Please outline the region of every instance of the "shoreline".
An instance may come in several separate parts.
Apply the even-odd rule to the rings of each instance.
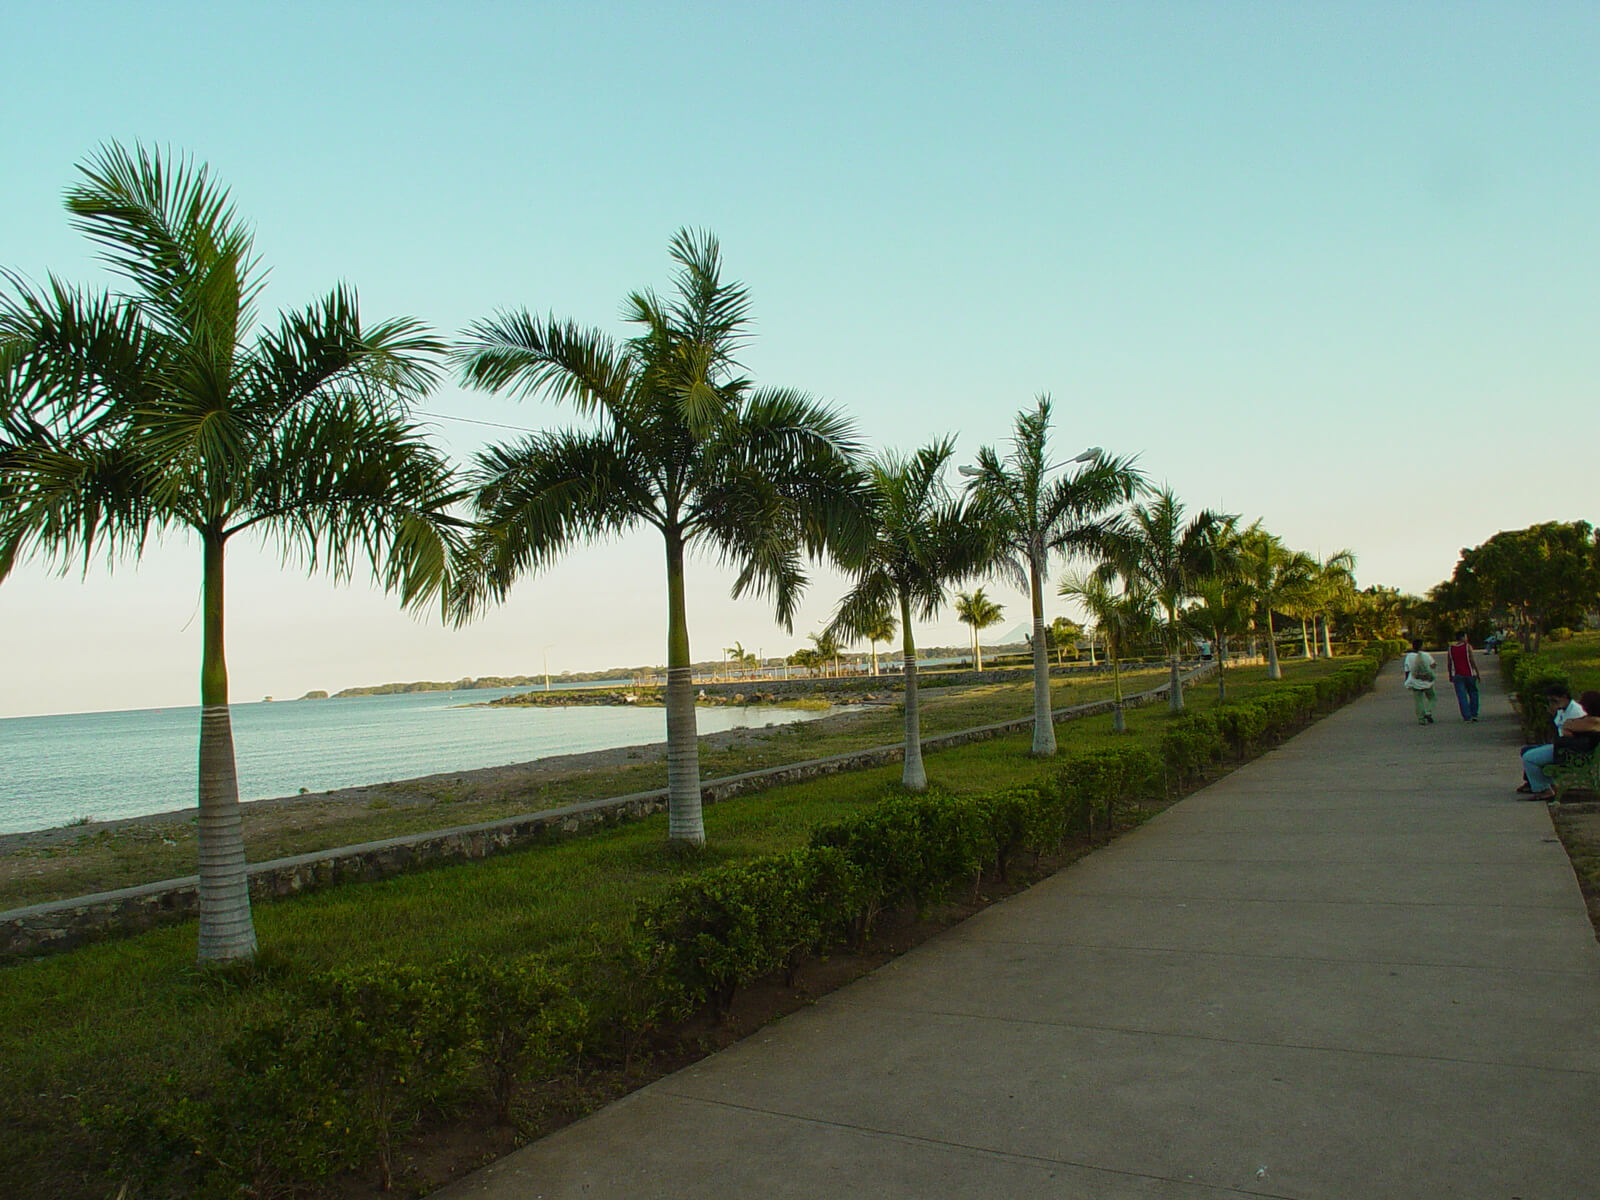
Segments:
[[[547,784],[598,770],[665,763],[667,745],[664,740],[539,758],[497,766],[443,772],[369,784],[240,802],[240,810],[247,827],[247,836],[266,827],[289,825],[304,828],[335,823],[354,811],[371,808],[375,801],[385,807],[426,807],[438,804],[442,792],[450,792],[454,803],[502,801]],[[143,815],[0,834],[0,858],[14,853],[70,848],[80,842],[123,833],[159,837],[168,831],[191,836],[199,809],[188,807]],[[702,734],[698,741],[703,751],[737,747],[777,731],[804,725],[847,725],[859,716],[859,708],[818,718]]]

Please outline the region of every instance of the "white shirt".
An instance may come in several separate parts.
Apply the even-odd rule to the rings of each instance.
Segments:
[[[1585,716],[1585,711],[1576,699],[1569,701],[1565,708],[1555,713],[1553,719],[1556,729],[1557,735],[1561,736],[1565,723],[1568,719]]]
[[[1428,668],[1436,673],[1436,663],[1432,656],[1425,651],[1412,651],[1407,653],[1403,661],[1405,676],[1404,687],[1415,690],[1426,690],[1435,686],[1434,681],[1427,681],[1415,679],[1412,673],[1419,660],[1425,663]]]

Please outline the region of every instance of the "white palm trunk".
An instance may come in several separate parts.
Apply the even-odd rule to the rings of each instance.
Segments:
[[[666,703],[668,754],[669,841],[680,845],[703,846],[706,840],[699,775],[696,712],[686,615],[682,545],[670,539],[667,547],[669,616]]]
[[[251,912],[230,714],[224,643],[224,545],[220,537],[204,538],[203,596],[202,701],[198,771],[199,928],[198,933],[198,959],[202,964],[254,958],[257,947]]]
[[[1282,671],[1278,656],[1272,614],[1269,608],[1266,617],[1266,642],[1268,666],[1267,676],[1269,680],[1278,680],[1282,678]]]
[[[1050,689],[1050,669],[1045,637],[1042,592],[1042,572],[1037,558],[1030,564],[1033,629],[1032,645],[1033,659],[1034,727],[1032,753],[1041,757],[1054,755],[1057,751],[1057,742],[1054,729]]]
[[[1168,628],[1171,644],[1169,648],[1169,711],[1176,713],[1184,711],[1186,706],[1183,693],[1179,657],[1179,649],[1175,608],[1169,607],[1167,611]]]
[[[903,594],[901,600],[904,667],[904,761],[902,779],[903,786],[914,792],[926,791],[927,781],[920,743],[920,724],[918,702],[916,652],[912,631],[909,598]]]

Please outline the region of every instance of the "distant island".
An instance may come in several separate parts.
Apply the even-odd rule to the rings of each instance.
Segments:
[[[631,666],[584,672],[541,673],[506,676],[467,677],[448,681],[423,680],[344,688],[330,696],[336,698],[524,687],[538,687],[587,683],[625,684],[633,691],[664,686],[666,671],[665,666]],[[706,660],[692,664],[692,671],[698,677],[726,677],[726,681],[754,680],[747,670],[721,660]],[[970,648],[958,646],[918,647],[918,659],[959,658],[970,653]],[[985,657],[1027,651],[1024,643],[1020,645],[1005,644],[985,647]],[[760,671],[771,672],[783,669],[785,659],[779,657],[766,658]],[[844,662],[858,664],[867,659],[865,652],[853,651],[843,656]],[[300,697],[306,700],[330,698],[329,692],[317,688]],[[879,650],[880,658],[886,657],[894,648],[885,646]],[[806,677],[806,668],[795,667],[796,677]]]
[[[451,681],[425,681],[398,682],[347,688],[334,693],[332,698],[520,687],[543,686],[547,677],[541,673],[536,675],[469,677]],[[611,682],[624,681],[642,675],[664,675],[664,668],[615,668],[604,671],[584,672],[564,672],[548,676],[550,683]],[[304,698],[328,698],[328,692],[311,692]]]

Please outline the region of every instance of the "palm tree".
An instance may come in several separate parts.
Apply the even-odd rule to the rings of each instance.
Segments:
[[[570,402],[594,427],[540,433],[481,453],[474,468],[475,505],[482,532],[473,540],[477,570],[454,610],[459,621],[505,595],[519,576],[546,568],[571,547],[646,525],[661,534],[666,558],[669,838],[675,843],[700,846],[704,841],[684,569],[685,551],[702,544],[739,569],[733,596],[752,592],[773,598],[779,624],[788,629],[804,584],[803,555],[820,553],[847,528],[860,487],[854,431],[846,418],[793,390],[755,388],[735,360],[750,321],[746,288],[722,280],[718,243],[708,233],[678,232],[669,252],[679,268],[669,300],[647,291],[629,296],[624,313],[638,334],[620,345],[604,333],[514,310],[471,325],[452,355],[464,384],[486,390]]]
[[[830,627],[847,636],[863,637],[891,605],[898,610],[904,660],[904,715],[905,747],[902,783],[911,791],[924,791],[928,785],[921,752],[913,619],[930,620],[943,605],[945,587],[979,573],[993,557],[992,542],[966,506],[951,496],[943,481],[944,470],[954,451],[952,439],[938,439],[907,457],[890,452],[878,455],[868,466],[868,519],[871,537],[841,562],[854,577],[854,586],[841,601]]]
[[[1162,614],[1160,632],[1168,658],[1171,712],[1181,712],[1185,708],[1179,660],[1184,631],[1178,612],[1184,600],[1192,595],[1199,580],[1216,573],[1220,562],[1217,532],[1228,517],[1205,509],[1185,525],[1183,518],[1185,510],[1169,487],[1158,492],[1150,503],[1134,505],[1127,525],[1116,533],[1101,571],[1114,571],[1128,581],[1129,587],[1148,592]]]
[[[725,662],[730,662],[734,668],[743,671],[752,671],[758,666],[757,659],[755,654],[744,650],[741,642],[736,641],[732,647],[725,648],[723,652]]]
[[[1103,567],[1090,573],[1069,575],[1058,586],[1058,596],[1079,602],[1094,623],[1099,635],[1104,638],[1107,655],[1112,663],[1114,690],[1113,727],[1116,732],[1125,732],[1122,688],[1120,678],[1120,658],[1124,656],[1129,645],[1149,634],[1153,627],[1154,600],[1151,594],[1142,585],[1120,578],[1114,568]]]
[[[971,627],[971,642],[977,671],[982,672],[981,644],[979,638],[980,631],[1000,623],[1003,619],[1003,607],[995,603],[986,596],[982,587],[971,593],[958,592],[955,604],[958,619]]]
[[[1279,538],[1266,530],[1259,519],[1241,533],[1238,540],[1238,569],[1251,595],[1252,625],[1258,623],[1265,628],[1269,680],[1282,679],[1282,671],[1277,650],[1273,613],[1289,611],[1305,598],[1312,578],[1313,561],[1303,553],[1289,550]]]
[[[1004,578],[1030,593],[1034,679],[1034,755],[1054,755],[1057,747],[1051,710],[1048,657],[1044,637],[1043,591],[1051,555],[1093,553],[1103,548],[1113,523],[1109,515],[1143,487],[1143,478],[1130,459],[1108,457],[1096,448],[1071,459],[1080,469],[1051,482],[1049,476],[1056,466],[1049,462],[1048,446],[1051,406],[1048,396],[1038,396],[1035,407],[1016,416],[1011,451],[1003,458],[991,447],[980,448],[976,468],[963,468],[970,481],[969,488],[1003,547],[998,564]]]
[[[202,558],[202,657],[198,780],[200,909],[198,955],[202,963],[253,957],[255,951],[232,735],[224,644],[225,551],[237,535],[249,532],[277,546],[282,557],[345,579],[363,558],[409,606],[442,596],[453,542],[449,469],[408,419],[408,403],[429,389],[441,346],[414,320],[363,325],[355,292],[343,285],[300,311],[281,313],[274,328],[258,328],[255,306],[265,275],[252,251],[252,236],[206,168],[110,144],[80,168],[84,178],[66,194],[74,225],[102,247],[104,260],[130,287],[124,294],[93,294],[53,279],[45,291],[32,291],[14,277],[0,317],[0,341],[29,407],[26,442],[6,458],[0,526],[0,574],[30,549],[66,564],[106,549],[111,559],[138,559],[151,536],[181,529],[198,540]]]
[[[1332,615],[1348,604],[1356,590],[1354,573],[1356,562],[1355,554],[1350,549],[1340,549],[1324,559],[1314,559],[1313,588],[1317,604],[1314,620],[1320,627],[1320,639],[1323,651],[1328,658],[1332,657],[1331,631]]]
[[[1056,666],[1064,665],[1066,648],[1076,649],[1081,638],[1085,631],[1083,627],[1065,617],[1056,617],[1045,630],[1045,640],[1047,649],[1054,649],[1056,653]]]
[[[1230,636],[1246,632],[1250,619],[1249,592],[1225,573],[1201,578],[1194,586],[1193,595],[1195,603],[1184,611],[1184,620],[1189,626],[1212,642],[1217,669],[1219,702],[1225,701],[1228,642]]]
[[[875,646],[880,642],[887,643],[892,642],[898,627],[893,614],[885,608],[861,634],[869,640],[871,651],[872,674],[875,678],[879,675],[878,653]]]
[[[836,678],[839,673],[839,661],[843,647],[832,629],[826,629],[820,632],[809,634],[808,638],[812,641],[818,663],[825,668],[831,667],[831,674]]]

